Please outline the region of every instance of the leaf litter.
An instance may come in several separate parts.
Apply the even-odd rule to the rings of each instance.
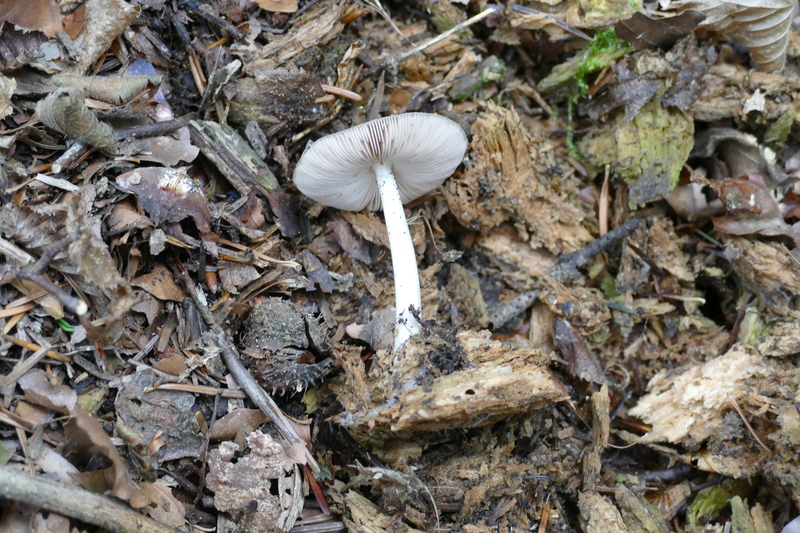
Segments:
[[[26,8],[0,0],[0,327],[0,472],[8,488],[34,486],[48,476],[87,501],[93,491],[112,522],[56,498],[44,501],[15,493],[5,500],[0,528],[63,531],[114,530],[323,531],[780,531],[800,514],[798,376],[800,343],[796,108],[798,42],[788,2],[561,2],[532,6],[449,0],[359,4],[335,0],[205,4],[92,0],[61,5],[45,0]],[[423,332],[394,351],[394,290],[387,231],[379,214],[336,211],[303,197],[292,183],[292,172],[307,144],[353,125],[400,112],[442,113],[463,128],[471,140],[463,163],[441,188],[405,206],[421,279]],[[137,510],[132,522],[115,500]]]

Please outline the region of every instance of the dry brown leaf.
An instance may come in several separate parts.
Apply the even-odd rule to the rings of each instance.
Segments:
[[[141,488],[145,495],[150,499],[151,503],[146,509],[146,513],[159,522],[172,527],[179,528],[184,525],[185,521],[184,517],[185,513],[184,505],[174,497],[170,488],[166,486],[152,483],[142,483]]]
[[[17,84],[16,80],[0,75],[0,119],[4,118],[13,112],[13,108],[11,104],[11,97],[13,94]]]
[[[73,410],[77,402],[77,395],[73,389],[65,385],[52,384],[48,378],[48,374],[41,370],[33,370],[16,380],[24,391],[26,399],[35,404],[49,408],[62,413],[68,413]]]
[[[86,489],[102,492],[109,489],[113,495],[123,500],[128,501],[133,508],[141,508],[149,503],[149,499],[131,479],[125,468],[124,463],[116,447],[102,427],[99,421],[87,412],[79,409],[68,423],[66,427],[66,441],[65,454],[77,466],[85,465],[94,457],[103,458],[113,464],[108,469],[80,474],[75,476]]]
[[[240,408],[233,411],[221,418],[213,425],[210,439],[216,441],[224,441],[234,439],[240,430],[245,427],[256,428],[268,420],[267,416],[260,409],[248,409]]]
[[[121,175],[116,178],[116,183],[119,188],[125,191],[136,195],[142,207],[156,223],[167,222],[179,222],[189,216],[193,219],[202,233],[208,233],[210,229],[209,223],[211,215],[202,192],[188,175],[186,168],[173,169],[154,167],[147,167],[138,169]]]
[[[24,2],[17,0],[0,0],[0,24],[5,20],[10,22],[17,26],[26,30],[36,30],[52,37],[58,32],[63,30],[62,19],[57,3],[53,0],[29,0]]]
[[[106,52],[117,37],[125,30],[141,11],[141,7],[131,5],[123,0],[86,0],[86,15],[82,30],[74,42],[76,48],[82,51],[70,72],[83,75],[96,61],[102,54]]]
[[[256,3],[263,9],[270,12],[293,13],[298,10],[298,0],[256,0]]]
[[[86,4],[82,4],[71,13],[63,17],[63,22],[66,32],[71,39],[75,39],[83,29],[86,13]]]
[[[131,281],[132,286],[139,287],[143,289],[160,300],[170,300],[180,302],[185,298],[184,292],[174,281],[171,271],[164,264],[157,264],[150,273],[138,277]]]
[[[766,72],[780,71],[784,67],[790,27],[792,20],[792,14],[796,4],[795,0],[684,0],[671,4],[681,10],[697,10],[707,16],[701,26],[736,40],[750,48],[753,62]]]

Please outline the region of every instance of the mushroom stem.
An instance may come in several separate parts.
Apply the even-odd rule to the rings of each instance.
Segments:
[[[373,166],[382,202],[385,222],[389,238],[395,284],[396,312],[396,332],[394,348],[398,350],[404,342],[421,331],[421,325],[412,311],[421,313],[421,293],[415,252],[396,180],[389,165],[379,163]]]

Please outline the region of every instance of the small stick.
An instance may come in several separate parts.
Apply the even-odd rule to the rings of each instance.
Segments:
[[[321,84],[321,87],[325,93],[326,93],[346,98],[355,101],[359,101],[363,98],[358,93],[345,89],[336,86]]]
[[[178,533],[178,530],[156,521],[126,506],[76,486],[61,484],[42,477],[19,471],[7,466],[0,466],[0,495],[5,499],[17,501],[93,524],[108,530],[123,533]]]
[[[580,275],[578,268],[584,266],[593,257],[609,246],[626,237],[638,228],[640,224],[639,218],[632,218],[620,226],[610,231],[605,235],[596,239],[584,248],[560,258],[557,262],[551,269],[549,273],[555,280],[561,283],[569,280],[578,278]]]
[[[600,236],[605,236],[608,232],[608,218],[610,194],[609,191],[609,175],[610,165],[606,164],[605,167],[605,175],[598,203],[598,215]]]
[[[413,55],[420,52],[452,35],[498,11],[498,8],[489,8],[444,32],[438,36],[394,58],[394,61],[398,63]]]
[[[506,324],[517,315],[533,305],[539,295],[539,290],[533,290],[524,293],[511,300],[511,301],[494,310],[489,317],[493,328],[498,329]]]
[[[748,421],[735,398],[732,394],[728,394],[727,396],[732,405],[739,415],[751,434],[759,445],[770,457],[774,454],[769,447],[765,444]]]
[[[124,140],[134,138],[141,138],[157,136],[162,136],[178,130],[188,125],[186,121],[182,119],[175,119],[173,120],[150,123],[117,130],[115,132],[115,138],[118,140]]]
[[[77,237],[71,236],[54,242],[43,251],[38,261],[28,267],[20,268],[7,265],[0,265],[0,284],[7,273],[15,278],[30,281],[34,283],[55,297],[70,311],[82,319],[88,312],[88,305],[79,298],[70,295],[65,292],[56,284],[45,278],[43,274],[53,259],[60,253],[66,250]]]

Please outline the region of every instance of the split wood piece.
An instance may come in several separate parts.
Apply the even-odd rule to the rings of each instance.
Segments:
[[[108,498],[77,487],[59,483],[5,466],[0,466],[0,497],[20,502],[99,526],[108,530],[123,533],[178,533],[178,530],[163,524]]]
[[[201,152],[216,166],[223,175],[242,196],[248,196],[254,187],[265,196],[279,188],[278,181],[267,165],[241,136],[230,128],[212,121],[190,121],[191,141],[200,148]]]

